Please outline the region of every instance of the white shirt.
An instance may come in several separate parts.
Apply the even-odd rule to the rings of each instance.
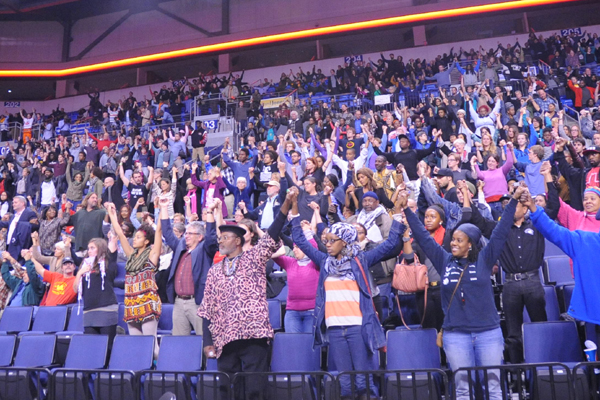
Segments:
[[[276,194],[275,196],[268,198],[266,201],[265,207],[264,207],[261,221],[260,225],[261,229],[265,230],[269,228],[272,224],[274,220],[274,215],[273,208],[274,202],[276,198]]]
[[[7,235],[7,239],[6,241],[7,245],[11,243],[12,236],[17,225],[23,212],[23,211],[20,212],[15,214],[13,219],[9,226],[9,229]]]
[[[51,181],[48,182],[44,181],[41,185],[41,204],[44,205],[49,205],[55,202],[51,199],[54,198],[56,199],[56,189],[54,183]]]

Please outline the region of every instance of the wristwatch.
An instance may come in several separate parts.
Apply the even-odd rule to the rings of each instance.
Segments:
[[[403,236],[402,238],[403,242],[408,242],[412,239],[409,237],[408,237]]]

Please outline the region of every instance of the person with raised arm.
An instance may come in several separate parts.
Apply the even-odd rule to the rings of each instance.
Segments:
[[[499,317],[496,309],[490,277],[492,269],[503,249],[512,225],[517,203],[525,191],[525,187],[519,186],[506,208],[487,245],[483,245],[481,229],[469,223],[458,226],[452,235],[451,252],[447,251],[435,241],[419,219],[407,206],[408,193],[404,192],[398,197],[415,240],[427,256],[442,278],[441,287],[442,303],[445,314],[443,326],[443,346],[448,360],[454,371],[460,368],[477,366],[500,365],[503,357],[504,343]],[[460,372],[455,375],[457,400],[470,399],[468,372]],[[500,375],[499,370],[489,370],[487,382],[490,398],[501,398]]]
[[[378,319],[373,300],[373,292],[376,287],[369,270],[372,265],[399,254],[396,248],[406,227],[395,220],[392,223],[388,238],[373,250],[361,251],[357,241],[358,236],[355,226],[345,223],[334,223],[325,237],[327,254],[320,251],[308,242],[302,230],[299,212],[296,188],[291,188],[286,201],[292,201],[292,233],[294,242],[304,254],[318,266],[320,271],[314,315],[315,323],[313,328],[314,346],[321,346],[329,344],[329,350],[339,371],[365,370],[376,370],[378,366],[373,364],[374,354],[377,350],[385,346],[385,335]],[[371,376],[366,380],[364,375],[360,374],[355,377],[355,384],[359,395],[370,397],[378,395]],[[342,398],[351,395],[353,385],[349,376],[341,377]]]
[[[113,229],[118,237],[124,252],[127,257],[125,284],[125,305],[124,322],[128,323],[129,335],[151,335],[156,336],[162,308],[155,277],[158,268],[162,245],[162,227],[160,219],[156,223],[156,231],[149,225],[144,223],[136,231],[133,236],[133,240],[131,246],[118,221],[116,207],[111,203],[105,203]],[[169,198],[164,196],[159,199],[161,217],[168,217]],[[158,357],[158,347],[155,343],[155,357]]]

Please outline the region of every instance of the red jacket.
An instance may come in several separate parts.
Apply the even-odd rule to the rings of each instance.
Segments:
[[[572,81],[568,80],[567,82],[568,86],[575,94],[575,101],[574,103],[575,107],[583,107],[582,100],[582,98],[583,88],[573,85]],[[591,98],[594,98],[595,93],[595,89],[586,86],[585,89],[588,89],[590,92]]]

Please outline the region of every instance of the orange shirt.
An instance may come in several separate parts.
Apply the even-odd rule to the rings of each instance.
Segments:
[[[355,280],[348,279],[342,280],[337,277],[330,276],[325,279],[324,285],[326,294],[325,311],[325,321],[327,327],[336,326],[341,326],[362,325],[362,313],[360,309],[360,294],[358,285]]]
[[[66,279],[62,273],[47,271],[46,269],[43,276],[43,281],[50,283],[50,288],[46,297],[45,306],[53,306],[69,304],[75,302],[77,295],[73,288],[73,284],[76,278],[75,275]]]

